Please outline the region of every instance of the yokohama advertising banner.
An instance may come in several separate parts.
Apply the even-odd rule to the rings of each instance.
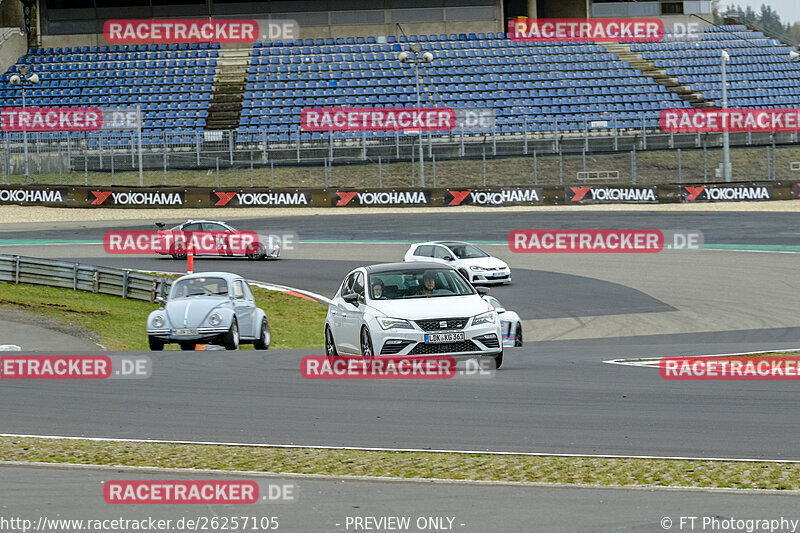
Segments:
[[[431,191],[419,189],[387,190],[381,190],[345,191],[333,191],[330,196],[333,207],[359,207],[382,206],[428,206],[432,205],[431,198]]]
[[[182,189],[162,189],[158,188],[148,189],[109,189],[100,187],[96,189],[91,188],[87,190],[86,202],[91,206],[114,207],[183,207],[186,202],[186,191]]]
[[[772,185],[703,185],[699,186],[681,186],[681,198],[682,202],[704,202],[727,201],[747,201],[770,200],[774,199],[773,189]]]
[[[543,197],[543,189],[536,187],[511,187],[509,188],[475,189],[447,189],[444,194],[444,204],[448,206],[469,205],[488,206],[531,205],[541,204]]]
[[[50,205],[53,206],[64,206],[68,200],[68,188],[56,187],[51,187],[35,188],[22,186],[18,187],[10,186],[5,187],[0,187],[0,204]]]
[[[581,186],[577,187],[569,187],[565,188],[566,203],[658,203],[659,199],[658,188],[654,187],[620,186]]]
[[[306,207],[312,205],[312,194],[310,190],[298,190],[246,189],[232,190],[228,189],[223,191],[215,190],[210,193],[211,206],[216,207]]]

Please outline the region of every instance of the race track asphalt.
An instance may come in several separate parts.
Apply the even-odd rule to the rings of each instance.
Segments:
[[[487,250],[507,260],[514,270],[514,284],[491,289],[507,308],[517,311],[524,320],[526,347],[508,351],[506,363],[496,377],[484,381],[360,383],[304,380],[299,374],[300,358],[310,351],[172,353],[154,354],[154,375],[150,380],[76,384],[64,382],[10,382],[0,388],[0,425],[6,433],[17,433],[319,445],[335,445],[602,454],[800,459],[794,439],[800,417],[788,401],[795,390],[792,382],[679,382],[662,380],[656,370],[604,364],[602,360],[696,353],[723,353],[800,346],[796,299],[798,255],[710,250],[664,252],[657,254],[511,254],[506,247],[488,245]],[[235,259],[197,259],[196,271],[231,270],[252,279],[303,288],[331,297],[342,277],[356,265],[400,259],[407,246],[400,244],[353,243],[363,239],[405,242],[420,238],[503,240],[510,230],[518,227],[691,229],[704,231],[707,243],[790,245],[800,243],[800,213],[583,213],[577,210],[563,213],[505,213],[491,210],[471,214],[316,216],[240,221],[239,227],[262,231],[293,231],[306,241],[279,261],[257,262]],[[48,256],[96,264],[179,271],[183,262],[143,256],[109,256],[98,246],[1,246],[0,252]],[[0,239],[100,240],[106,228],[54,227],[29,233],[0,233]],[[75,409],[64,397],[79,400],[87,409]]]
[[[400,531],[450,531],[466,533],[506,532],[510,533],[623,531],[638,533],[664,531],[661,520],[670,519],[673,530],[679,531],[680,517],[684,516],[683,531],[688,531],[689,517],[696,517],[696,532],[707,519],[706,531],[711,531],[712,518],[724,526],[726,519],[746,520],[787,518],[797,520],[797,496],[771,493],[668,490],[617,489],[374,481],[176,473],[145,473],[132,471],[0,466],[0,494],[4,495],[2,518],[29,520],[35,525],[56,520],[86,520],[171,520],[174,526],[181,518],[221,524],[233,517],[246,517],[260,521],[264,517],[278,518],[278,531],[339,533],[368,530],[354,528],[355,518],[407,517],[411,527]],[[269,486],[292,485],[297,500],[283,503],[188,505],[108,505],[102,498],[102,483],[112,480],[165,480],[207,480],[232,479],[256,481],[262,495]],[[429,518],[452,519],[452,529],[425,529]],[[779,528],[776,533],[792,530]]]

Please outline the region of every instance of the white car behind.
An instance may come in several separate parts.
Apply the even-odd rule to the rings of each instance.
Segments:
[[[494,297],[487,295],[483,297],[494,309],[498,314],[501,322],[502,338],[503,345],[507,347],[523,346],[523,331],[520,317],[516,312],[508,310]]]
[[[505,262],[488,254],[478,247],[469,243],[457,241],[437,241],[412,244],[404,256],[404,262],[435,262],[455,269],[473,284],[498,284],[511,282],[511,270]]]

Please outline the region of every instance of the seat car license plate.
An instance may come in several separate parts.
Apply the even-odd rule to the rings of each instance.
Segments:
[[[425,343],[441,343],[450,342],[461,341],[465,340],[465,333],[462,332],[458,333],[448,333],[426,334],[425,337]]]
[[[198,334],[198,330],[195,328],[193,329],[174,329],[171,334],[176,335],[194,335]]]

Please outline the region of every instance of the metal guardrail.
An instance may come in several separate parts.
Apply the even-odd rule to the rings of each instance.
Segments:
[[[128,270],[22,256],[0,254],[0,281],[40,285],[63,288],[116,296],[128,299],[146,301],[154,303],[157,296],[166,298],[172,283],[171,279]]]

